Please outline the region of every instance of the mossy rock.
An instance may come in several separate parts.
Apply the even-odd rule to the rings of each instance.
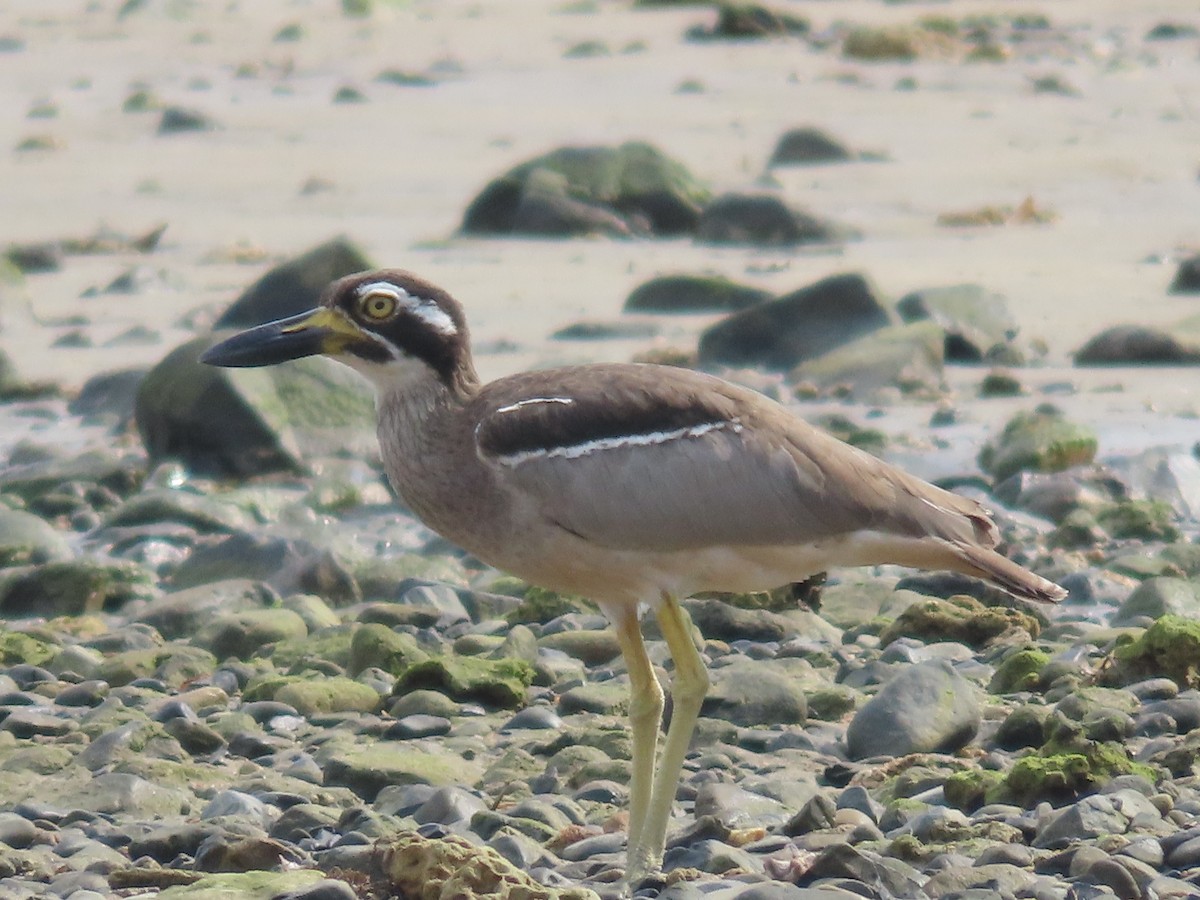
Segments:
[[[7,567],[42,564],[53,561],[63,561],[71,558],[72,552],[66,538],[47,522],[33,514],[0,506],[0,568]]]
[[[212,653],[201,648],[178,643],[174,643],[160,647],[127,651],[108,657],[101,665],[96,676],[114,687],[127,685],[138,679],[152,677],[161,679],[176,688],[196,678],[209,675],[216,669],[218,661]]]
[[[809,717],[825,721],[838,721],[856,709],[864,698],[860,693],[846,686],[837,684],[805,693]]]
[[[1004,774],[997,771],[981,769],[973,769],[954,773],[947,777],[943,786],[944,795],[947,803],[950,807],[971,813],[985,804],[988,793],[996,790],[1004,781]]]
[[[312,678],[306,677],[281,686],[274,696],[274,700],[294,706],[301,715],[309,716],[324,713],[341,712],[374,712],[380,705],[382,698],[374,688],[345,677]]]
[[[294,893],[303,894],[305,890],[326,877],[321,871],[310,869],[296,869],[282,872],[259,870],[246,872],[207,874],[190,884],[170,886],[156,895],[160,900],[265,900]]]
[[[999,437],[987,443],[979,454],[979,463],[984,470],[999,482],[1021,471],[1056,472],[1093,463],[1098,447],[1097,437],[1090,428],[1068,421],[1058,409],[1044,405],[1032,411],[1021,412],[1008,421]]]
[[[428,661],[429,655],[410,635],[395,631],[379,623],[367,623],[357,627],[350,642],[347,671],[352,675],[356,675],[368,668],[375,667],[399,676],[413,666]]]
[[[425,784],[436,786],[472,786],[478,781],[482,771],[478,763],[456,757],[448,753],[438,755],[401,743],[379,743],[365,746],[357,745],[333,752],[325,767],[325,785],[348,787],[369,802],[373,801],[380,790],[390,785]]]
[[[1175,523],[1178,515],[1169,503],[1156,500],[1128,500],[1103,507],[1096,512],[1097,523],[1113,538],[1171,542],[1179,539],[1181,533]]]
[[[1034,753],[1017,760],[1001,782],[987,793],[986,802],[1015,802],[1027,809],[1044,800],[1059,805],[1100,789],[1116,776],[1139,773],[1153,782],[1156,775],[1151,767],[1131,761],[1122,745],[1115,743],[1096,743],[1076,752],[1050,753]]]
[[[766,290],[737,283],[722,276],[705,276],[675,275],[655,278],[635,288],[624,302],[624,311],[642,313],[688,313],[722,311],[732,312],[769,300],[773,295]]]
[[[1034,616],[1012,609],[985,606],[973,598],[963,595],[958,595],[945,600],[933,598],[913,604],[903,611],[880,635],[881,645],[885,646],[901,637],[911,637],[927,642],[954,641],[978,648],[996,637],[1014,628],[1022,628],[1034,638],[1040,633],[1040,624]]]
[[[530,664],[520,659],[501,659],[493,660],[474,657],[439,656],[411,665],[400,674],[393,693],[398,696],[415,689],[429,689],[441,691],[456,700],[478,702],[488,706],[503,708],[515,708],[525,705],[526,690],[533,681],[534,669]]]
[[[275,667],[282,671],[302,671],[318,663],[332,663],[346,669],[351,676],[356,675],[362,670],[351,667],[352,653],[352,639],[360,626],[346,624],[324,628],[299,638],[279,641],[272,648],[270,658]]]
[[[265,672],[254,676],[247,682],[242,695],[243,702],[255,702],[265,700],[274,700],[278,692],[288,685],[303,680],[303,675],[290,675],[274,672]]]
[[[505,618],[509,624],[528,624],[533,623],[544,624],[562,615],[584,612],[595,612],[598,608],[590,601],[581,597],[560,594],[534,586],[526,586],[523,591],[523,599],[520,606],[508,613]]]
[[[7,667],[20,664],[43,666],[56,656],[61,648],[32,635],[17,631],[0,630],[0,666]]]
[[[1141,637],[1131,643],[1117,648],[1115,654],[1116,665],[1109,677],[1117,683],[1127,684],[1148,678],[1163,676],[1173,679],[1182,689],[1200,688],[1200,622],[1173,615],[1164,615],[1153,623]]]
[[[988,686],[990,692],[996,694],[1005,694],[1020,691],[1032,691],[1040,687],[1040,672],[1051,660],[1047,653],[1032,647],[1027,647],[1007,656],[996,670]]]
[[[116,610],[131,600],[148,600],[157,596],[156,579],[146,567],[132,561],[114,560],[78,559],[9,570],[0,584],[0,613],[8,617],[71,615]]]

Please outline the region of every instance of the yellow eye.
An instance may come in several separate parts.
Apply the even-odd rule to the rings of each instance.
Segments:
[[[364,315],[373,320],[383,320],[389,318],[395,313],[397,306],[397,299],[391,294],[376,291],[368,294],[360,300],[360,308]]]

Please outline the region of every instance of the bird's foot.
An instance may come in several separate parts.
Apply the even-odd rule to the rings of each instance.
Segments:
[[[653,857],[649,854],[641,852],[636,848],[630,851],[624,880],[625,890],[630,896],[652,890],[656,893],[665,887],[667,883],[664,875],[661,870],[661,859]]]

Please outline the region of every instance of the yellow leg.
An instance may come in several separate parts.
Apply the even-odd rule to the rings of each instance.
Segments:
[[[672,718],[659,762],[645,822],[636,848],[631,851],[627,867],[627,880],[633,885],[660,867],[665,844],[666,832],[678,785],[683,764],[709,683],[706,667],[692,640],[690,620],[675,598],[664,594],[657,615],[660,628],[674,662],[671,692],[673,707]]]
[[[616,621],[616,631],[620,647],[628,669],[631,693],[629,714],[632,736],[632,775],[630,785],[630,812],[627,847],[630,854],[634,854],[643,836],[647,812],[650,804],[659,729],[661,724],[664,702],[662,689],[655,675],[643,641],[636,609],[628,608],[620,613]]]

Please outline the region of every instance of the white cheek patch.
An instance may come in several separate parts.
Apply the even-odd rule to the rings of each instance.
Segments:
[[[357,290],[357,295],[361,297],[374,293],[381,293],[394,297],[399,307],[420,320],[439,334],[449,336],[458,334],[458,329],[452,317],[433,301],[415,296],[389,282],[372,282],[360,286]]]

